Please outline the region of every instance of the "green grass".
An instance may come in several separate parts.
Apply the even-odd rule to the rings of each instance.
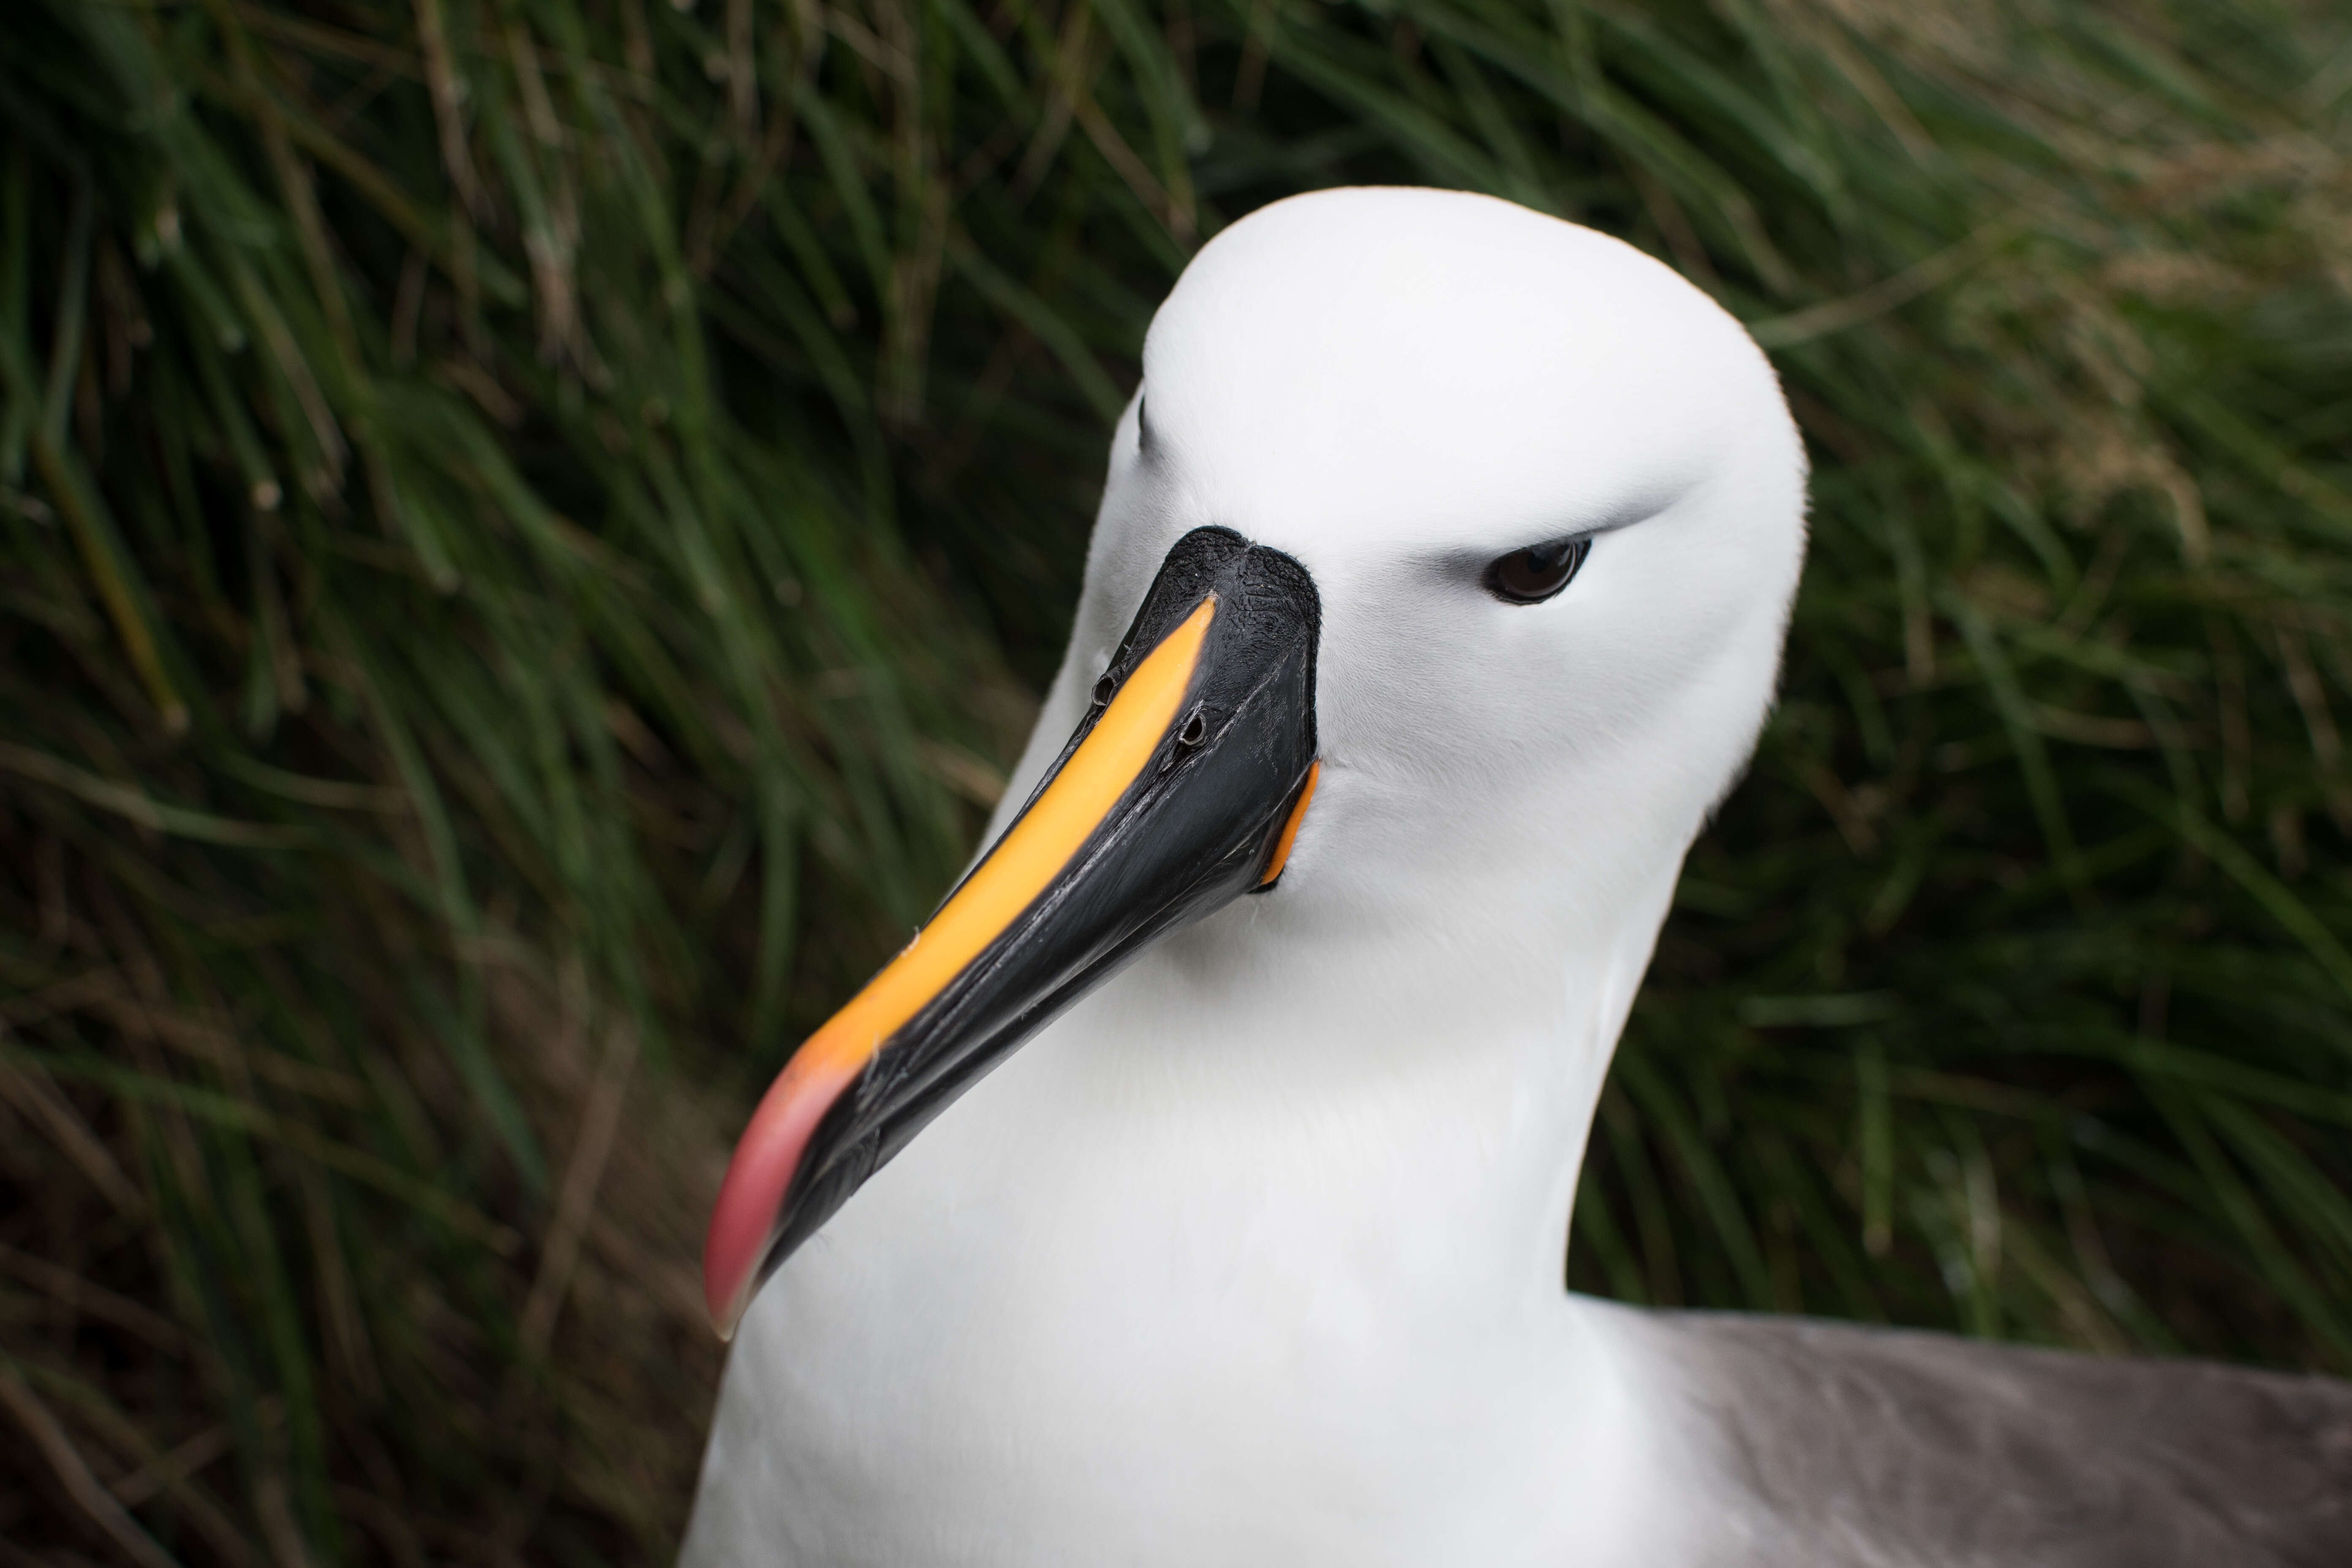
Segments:
[[[1570,1278],[1629,1299],[1828,1312],[2099,1349],[2154,1348],[2352,1372],[2352,791],[2336,712],[2352,694],[2352,34],[2320,5],[1864,5],[1853,0],[1329,5],[1308,0],[755,5],[749,0],[26,1],[0,72],[0,1563],[643,1562],[675,1541],[716,1370],[693,1279],[704,1210],[741,1109],[793,1041],[918,920],[966,850],[1066,622],[1106,436],[1153,304],[1202,237],[1286,191],[1370,179],[1484,188],[1629,237],[1715,292],[1774,351],[1815,458],[1814,540],[1780,716],[1691,867],[1596,1129]]]

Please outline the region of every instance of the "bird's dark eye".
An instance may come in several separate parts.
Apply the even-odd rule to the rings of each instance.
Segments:
[[[1547,601],[1559,594],[1577,573],[1591,547],[1589,536],[1555,541],[1514,551],[1491,562],[1484,574],[1484,584],[1496,598],[1514,605],[1532,605]]]

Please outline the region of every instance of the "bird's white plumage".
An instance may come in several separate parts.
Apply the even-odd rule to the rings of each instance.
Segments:
[[[1364,189],[1293,198],[1238,223],[1202,250],[1153,322],[1140,396],[1119,423],[1070,649],[992,836],[1054,759],[1171,544],[1212,523],[1291,553],[1312,572],[1324,608],[1316,702],[1324,773],[1281,886],[1165,940],[1009,1058],[879,1173],[776,1277],[745,1318],[727,1376],[686,1556],[694,1566],[1676,1563],[1697,1549],[1675,1383],[1638,1317],[1563,1294],[1560,1257],[1588,1121],[1690,838],[1745,759],[1769,703],[1802,548],[1802,454],[1766,360],[1729,317],[1664,267],[1613,239],[1482,196]],[[1478,569],[1507,550],[1589,529],[1599,537],[1570,591],[1545,605],[1507,606],[1480,588]]]

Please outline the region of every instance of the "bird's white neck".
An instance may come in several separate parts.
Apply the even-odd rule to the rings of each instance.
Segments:
[[[1360,887],[1333,893],[1348,909],[1316,909],[1306,888],[1243,902],[1160,945],[1006,1070],[1036,1104],[1007,1114],[1050,1135],[1085,1124],[1107,1179],[1165,1185],[1164,1202],[1193,1211],[1213,1236],[1220,1206],[1235,1221],[1295,1202],[1297,1231],[1277,1238],[1333,1278],[1372,1269],[1382,1298],[1474,1314],[1556,1302],[1580,1157],[1611,1053],[1645,966],[1672,880],[1636,889],[1601,931],[1570,893],[1549,908],[1459,885],[1441,902],[1405,887],[1376,899]]]

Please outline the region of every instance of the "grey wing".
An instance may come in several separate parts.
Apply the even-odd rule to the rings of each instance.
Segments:
[[[1940,1335],[1734,1314],[1654,1313],[1651,1318],[1702,1432],[1713,1432],[1723,1511],[1715,1524],[1726,1561],[1832,1568],[2352,1568],[2352,1383],[2198,1363],[2100,1357],[2000,1346]]]

